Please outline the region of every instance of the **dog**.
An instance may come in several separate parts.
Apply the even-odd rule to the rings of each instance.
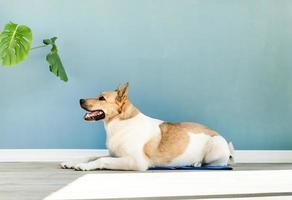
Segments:
[[[107,138],[106,143],[110,156],[98,158],[85,158],[81,160],[61,163],[61,168],[71,168],[84,171],[101,169],[120,170],[129,170],[146,171],[149,167],[162,166],[224,166],[228,164],[231,155],[231,151],[229,145],[226,140],[215,131],[203,125],[189,122],[175,123],[167,122],[149,117],[140,112],[128,98],[128,92],[129,84],[127,83],[113,91],[103,92],[98,97],[84,99],[80,99],[80,106],[89,113],[85,114],[84,119],[88,121],[94,121],[103,120]]]

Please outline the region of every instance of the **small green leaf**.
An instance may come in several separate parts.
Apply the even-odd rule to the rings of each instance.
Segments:
[[[50,45],[55,45],[55,41],[57,40],[57,37],[54,37],[50,39],[45,39],[44,38],[43,43],[47,45],[52,44]]]
[[[48,60],[49,66],[50,71],[62,80],[66,82],[68,81],[68,78],[64,68],[61,60],[58,54],[58,50],[56,45],[55,42],[57,38],[58,37],[54,37],[50,39],[47,39],[43,40],[43,43],[47,45],[52,45],[52,46],[51,50],[49,54],[47,54],[46,58],[47,62]]]
[[[0,64],[4,66],[12,66],[17,64],[26,59],[28,55],[30,50],[30,46],[32,42],[32,33],[30,28],[24,25],[19,25],[11,22],[7,24],[6,24],[4,28],[3,32],[0,33]]]

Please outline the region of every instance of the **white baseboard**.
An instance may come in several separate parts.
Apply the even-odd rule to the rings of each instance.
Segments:
[[[237,163],[292,163],[292,150],[239,150],[235,151],[235,156],[234,156],[236,164]]]
[[[108,151],[105,149],[0,149],[0,162],[57,162],[76,159],[88,156],[103,156],[108,155]],[[292,163],[292,150],[236,150],[234,158],[236,163]]]
[[[0,149],[0,162],[56,162],[72,160],[86,157],[99,156],[103,156],[108,155],[108,150],[104,149]]]

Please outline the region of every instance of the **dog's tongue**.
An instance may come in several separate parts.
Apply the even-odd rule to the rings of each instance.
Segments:
[[[85,114],[84,119],[87,120],[95,120],[94,116],[95,117],[98,116],[100,113],[100,111],[92,111],[94,112],[87,113]]]

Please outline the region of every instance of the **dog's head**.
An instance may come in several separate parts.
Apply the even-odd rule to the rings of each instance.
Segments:
[[[80,106],[87,111],[89,112],[85,114],[84,119],[88,121],[92,121],[95,120],[95,121],[103,119],[108,120],[113,118],[121,113],[122,111],[123,106],[127,103],[128,99],[128,88],[129,84],[127,83],[123,85],[118,87],[117,89],[113,91],[103,92],[101,94],[94,98],[80,99]]]

